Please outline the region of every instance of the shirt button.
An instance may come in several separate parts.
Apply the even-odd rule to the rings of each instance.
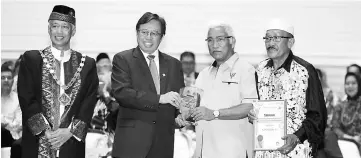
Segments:
[[[153,121],[153,124],[156,124],[156,121]]]

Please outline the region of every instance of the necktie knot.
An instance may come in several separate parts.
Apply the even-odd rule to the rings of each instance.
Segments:
[[[149,55],[146,57],[150,60],[154,60],[155,56],[153,55]]]
[[[64,51],[61,51],[60,57],[63,58],[64,56]]]

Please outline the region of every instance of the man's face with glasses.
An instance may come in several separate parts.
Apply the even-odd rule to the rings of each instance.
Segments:
[[[226,33],[224,28],[220,27],[215,27],[217,28],[213,28],[209,29],[208,34],[208,36],[206,40],[208,47],[210,55],[218,62],[224,62],[232,55],[235,43],[235,39],[231,36],[230,36]]]
[[[155,20],[151,20],[150,22],[140,25],[139,30],[137,30],[137,40],[138,44],[142,51],[143,51],[146,53],[153,53],[158,47],[159,46],[162,39],[161,30],[161,26],[160,22]]]
[[[263,37],[265,44],[267,52],[268,57],[272,59],[276,59],[284,57],[290,50],[293,45],[294,41],[290,34],[282,30],[267,30],[266,35],[267,36]]]

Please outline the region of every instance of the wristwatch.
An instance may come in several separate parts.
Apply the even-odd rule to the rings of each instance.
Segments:
[[[218,118],[220,113],[218,112],[220,111],[217,110],[213,111],[213,114],[215,118]]]

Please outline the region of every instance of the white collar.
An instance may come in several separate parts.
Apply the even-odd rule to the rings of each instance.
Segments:
[[[159,57],[159,49],[157,49],[152,53],[146,53],[141,49],[140,49],[146,60],[148,59],[147,56],[149,55],[153,55],[156,57],[153,59],[158,59]]]
[[[64,51],[64,57],[62,58],[60,57],[61,53],[61,51],[52,46],[51,47],[51,51],[55,59],[59,60],[60,61],[66,62],[69,61],[71,52],[71,49]]]

